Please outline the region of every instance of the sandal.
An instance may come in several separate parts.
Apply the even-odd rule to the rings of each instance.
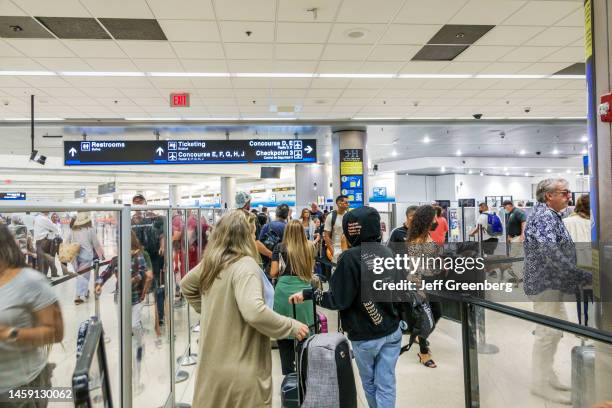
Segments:
[[[433,360],[431,358],[431,354],[424,354],[418,353],[419,362],[425,366],[429,368],[436,368],[437,366]]]
[[[75,306],[76,305],[79,305],[85,302],[80,298],[76,298],[74,301]]]

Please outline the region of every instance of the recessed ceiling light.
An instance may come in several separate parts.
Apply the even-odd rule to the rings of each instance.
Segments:
[[[580,141],[582,142],[586,142],[588,141],[588,137],[585,135],[581,137]]]
[[[345,34],[348,38],[354,39],[358,39],[362,38],[366,36],[368,32],[368,30],[364,28],[353,28],[346,31]]]
[[[552,152],[553,155],[558,155],[560,153],[558,149],[556,147]]]
[[[547,173],[551,173],[552,170],[551,169],[547,169],[546,171]]]
[[[571,172],[570,168],[569,170],[568,168],[566,171],[567,174],[570,174]]]
[[[328,151],[325,152],[325,157],[330,157],[331,155],[332,154]]]
[[[456,153],[457,156],[461,156],[462,154],[461,150],[457,150]]]
[[[528,175],[529,177],[529,173],[526,172],[524,175],[527,177]]]
[[[521,155],[525,155],[526,153],[527,152],[523,149],[521,149],[519,153]]]
[[[395,150],[392,151],[392,156],[394,156],[394,157],[398,155],[398,152]]]
[[[505,175],[508,176],[509,176],[509,172],[505,172]]]
[[[468,170],[468,174],[473,174],[473,172],[470,168],[470,170]]]
[[[431,139],[427,136],[426,135],[423,139],[423,142],[426,143],[430,143],[431,141]]]
[[[482,171],[480,171],[479,175],[482,176],[484,176],[484,172]]]
[[[589,153],[588,152],[586,148],[581,150],[581,154],[585,155],[585,154]]]
[[[441,172],[445,172],[446,170],[445,166],[442,166],[440,169]]]
[[[506,171],[509,169],[506,167],[504,167],[503,170]]]

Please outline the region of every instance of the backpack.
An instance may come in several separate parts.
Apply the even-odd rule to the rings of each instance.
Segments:
[[[436,319],[428,302],[420,299],[416,293],[412,292],[408,292],[409,301],[402,302],[397,305],[399,310],[400,318],[406,324],[402,328],[402,332],[409,335],[409,344],[401,347],[400,354],[402,354],[410,349],[418,336],[420,341],[426,341],[427,337],[432,333],[436,326]]]
[[[161,244],[161,236],[163,233],[163,220],[157,217],[153,218],[148,217],[143,219],[140,224],[133,224],[132,227],[144,249],[151,255],[156,256],[159,252]]]
[[[495,236],[499,236],[503,234],[503,228],[501,220],[497,214],[487,214],[487,226],[486,228],[487,234],[493,237]]]
[[[273,229],[271,224],[269,224],[267,232],[264,235],[262,240],[261,241],[264,245],[265,247],[271,251],[273,251],[277,244],[281,242],[282,240],[281,236]]]

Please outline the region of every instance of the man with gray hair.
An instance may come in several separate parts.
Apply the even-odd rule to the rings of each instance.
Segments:
[[[562,219],[562,212],[568,205],[571,193],[567,179],[545,179],[538,184],[536,194],[537,202],[534,207],[533,214],[528,218],[525,231],[524,291],[533,301],[533,312],[567,321],[567,315],[563,301],[564,294],[575,295],[582,285],[591,283],[591,274],[577,268],[575,247]],[[531,393],[548,400],[564,404],[570,404],[571,400],[568,387],[560,382],[553,369],[554,357],[562,334],[557,330],[540,325],[535,329],[535,340],[532,353],[532,378]]]

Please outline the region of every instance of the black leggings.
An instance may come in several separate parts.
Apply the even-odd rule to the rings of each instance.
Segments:
[[[280,357],[282,370],[282,374],[286,375],[290,373],[295,372],[295,358],[294,339],[279,339],[277,341]]]
[[[437,323],[441,316],[442,310],[441,303],[436,301],[430,301],[429,303],[432,313],[435,322]],[[419,338],[419,346],[421,354],[427,354],[430,352],[429,347],[429,341],[426,339]]]

